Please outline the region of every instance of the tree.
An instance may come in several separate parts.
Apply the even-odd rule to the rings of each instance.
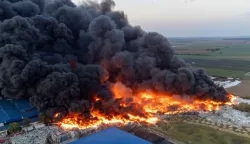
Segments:
[[[18,123],[14,122],[12,123],[10,123],[9,126],[8,131],[9,133],[13,133],[17,132],[21,130],[21,128]]]
[[[46,121],[46,117],[44,113],[39,113],[38,116],[38,120],[41,122],[45,122]]]
[[[23,118],[22,125],[25,126],[29,126],[31,122],[31,120],[27,118],[25,118],[24,120]]]
[[[44,113],[40,113],[39,112],[38,117],[39,122],[46,123],[52,122],[51,121],[51,119]]]

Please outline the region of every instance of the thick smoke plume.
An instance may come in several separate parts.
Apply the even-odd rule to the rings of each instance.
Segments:
[[[149,89],[153,91],[170,94],[191,95],[201,99],[211,99],[219,101],[227,101],[227,92],[221,87],[216,86],[203,70],[193,70],[181,59],[175,56],[174,51],[166,38],[158,33],[152,32],[145,32],[138,26],[131,26],[128,21],[127,16],[121,11],[112,11],[115,4],[113,0],[104,0],[101,4],[89,1],[79,6],[77,6],[69,0],[0,0],[0,87],[2,96],[10,98],[29,98],[30,102],[40,110],[52,114],[59,111],[64,113],[71,112],[87,112],[93,105],[94,95],[107,101],[114,97],[110,89],[114,83],[119,82],[136,92],[142,90]]]

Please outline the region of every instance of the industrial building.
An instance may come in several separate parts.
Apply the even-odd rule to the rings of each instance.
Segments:
[[[29,101],[27,100],[22,100],[24,99],[19,100],[5,99],[1,99],[0,102],[0,127],[1,127],[12,122],[16,122],[20,121],[25,118],[32,118],[37,116],[38,114],[38,113],[37,109],[30,105]]]
[[[147,141],[133,135],[123,131],[117,128],[112,127],[98,132],[83,138],[77,140],[70,143],[71,144],[151,144],[151,143]]]

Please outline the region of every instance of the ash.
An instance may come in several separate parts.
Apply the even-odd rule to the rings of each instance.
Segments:
[[[28,132],[22,135],[13,137],[11,139],[11,143],[14,144],[45,144],[48,136],[49,136],[50,133],[53,133],[57,131],[57,128],[56,127],[52,127],[48,126],[46,127],[40,128],[35,130],[31,132]]]
[[[230,125],[236,127],[250,127],[250,118],[248,113],[239,111],[234,109],[230,106],[224,106],[220,108],[221,109],[213,113],[209,112],[210,113],[200,113],[199,116],[203,118],[205,118],[210,121],[214,123],[222,124],[226,125]]]
[[[245,103],[250,104],[250,100],[245,99],[238,97],[237,98],[234,102],[236,104]]]
[[[80,130],[81,129],[64,130],[57,126],[47,126],[33,130],[33,131],[25,133],[19,136],[15,136],[10,138],[11,143],[14,144],[45,144],[49,143],[58,144],[66,144],[70,142],[80,138],[96,132],[107,128],[112,126],[110,125],[101,125],[100,127],[96,128],[91,128]],[[119,126],[121,125],[117,125],[115,126]]]
[[[46,142],[46,139],[49,132],[49,129],[45,128],[41,128],[41,129],[33,131],[34,132],[24,134],[24,135],[12,137],[11,140],[12,143],[15,144],[29,144],[27,143],[33,144],[37,144],[41,143],[42,144]]]
[[[216,80],[215,78],[214,83],[225,88],[228,88],[236,86],[240,84],[242,82],[238,79],[227,78],[226,80]]]

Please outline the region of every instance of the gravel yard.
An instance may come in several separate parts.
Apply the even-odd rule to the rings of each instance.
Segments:
[[[206,113],[200,113],[199,116],[203,118],[205,118],[210,121],[214,123],[223,124],[227,125],[225,124],[231,125],[235,127],[240,127],[244,126],[245,127],[249,127],[250,129],[250,117],[248,113],[239,111],[234,109],[230,106],[224,106],[220,108],[221,109],[213,113],[212,112]],[[244,100],[240,99],[236,101],[242,101]]]
[[[26,133],[20,136],[16,136],[11,138],[11,143],[14,144],[45,144],[46,142],[46,140],[49,134],[54,132],[58,130],[56,128],[51,126],[46,126],[48,127],[42,127],[44,128],[37,129],[31,132]]]

